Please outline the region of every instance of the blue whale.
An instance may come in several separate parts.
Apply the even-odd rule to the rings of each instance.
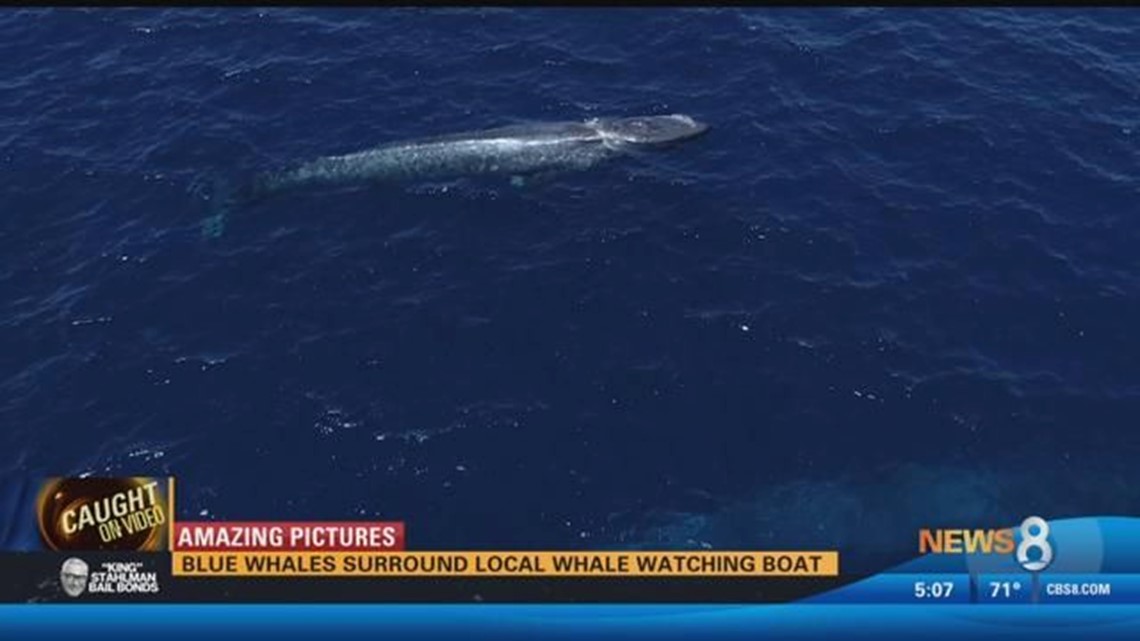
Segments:
[[[220,235],[225,213],[233,203],[249,203],[301,188],[314,188],[386,182],[451,179],[471,176],[499,174],[513,176],[567,170],[587,169],[609,158],[693,139],[707,132],[710,127],[686,115],[672,114],[634,117],[595,118],[576,122],[533,123],[385,144],[378,147],[344,155],[321,157],[286,170],[261,173],[216,203],[218,210],[207,222],[203,232],[209,235]]]

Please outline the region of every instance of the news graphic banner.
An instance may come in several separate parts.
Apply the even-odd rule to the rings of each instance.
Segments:
[[[174,479],[142,477],[106,478],[55,478],[28,484],[31,499],[4,507],[18,523],[4,527],[6,533],[34,524],[35,542],[0,555],[0,575],[14,579],[0,583],[0,601],[141,600],[175,602],[216,601],[220,594],[236,602],[460,602],[483,601],[544,602],[798,602],[806,604],[1140,604],[1140,519],[1106,517],[1050,520],[1031,514],[1012,527],[979,527],[975,524],[898,533],[900,544],[912,541],[918,558],[870,577],[841,574],[839,554],[836,550],[410,550],[404,521],[183,521],[176,518]]]
[[[49,478],[40,484],[32,508],[15,511],[36,524],[38,539],[22,553],[0,555],[0,574],[23,578],[0,589],[0,601],[135,600],[176,602],[216,601],[221,593],[231,601],[276,602],[377,602],[456,602],[489,601],[571,602],[624,601],[786,602],[844,584],[837,550],[706,550],[684,551],[612,550],[409,550],[404,521],[185,521],[177,519],[175,479],[140,477],[114,478]]]
[[[839,553],[832,550],[754,551],[414,550],[404,521],[183,521],[176,519],[175,484],[171,478],[59,478],[24,482],[16,489],[0,488],[0,639],[73,637],[78,630],[88,639],[161,634],[168,637],[200,638],[253,629],[284,639],[337,635],[345,637],[453,638],[458,630],[468,639],[536,639],[547,633],[595,638],[751,638],[767,632],[776,637],[832,636],[857,630],[868,639],[903,631],[910,636],[1016,638],[1030,625],[1034,638],[1140,638],[1140,519],[1116,517],[1052,519],[1031,515],[1008,527],[975,524],[897,533],[900,544],[913,545],[918,558],[870,577],[840,575]],[[793,606],[734,605],[795,602]]]

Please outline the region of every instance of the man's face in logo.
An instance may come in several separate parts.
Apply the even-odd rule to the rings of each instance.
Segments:
[[[87,563],[80,559],[74,557],[65,561],[61,568],[60,578],[63,589],[66,594],[72,597],[77,597],[85,591],[88,582],[89,568]]]

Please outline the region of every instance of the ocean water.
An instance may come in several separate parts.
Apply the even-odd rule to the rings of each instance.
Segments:
[[[8,9],[0,15],[0,458],[5,548],[35,544],[26,500],[37,478],[50,475],[175,475],[181,519],[402,519],[415,548],[839,547],[847,570],[871,571],[912,554],[917,526],[1012,524],[1032,512],[1048,517],[1137,512],[1134,459],[1140,452],[1140,219],[1140,14],[1129,10],[679,9],[280,9]],[[494,179],[303,192],[233,213],[223,236],[207,240],[198,230],[218,180],[395,140],[517,123],[676,112],[710,123],[710,134],[680,147],[522,186]]]

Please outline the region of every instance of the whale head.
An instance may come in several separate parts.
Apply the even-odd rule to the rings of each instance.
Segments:
[[[602,137],[607,142],[632,145],[664,145],[694,138],[708,131],[709,126],[686,115],[673,114],[669,115],[595,119],[588,122]]]

